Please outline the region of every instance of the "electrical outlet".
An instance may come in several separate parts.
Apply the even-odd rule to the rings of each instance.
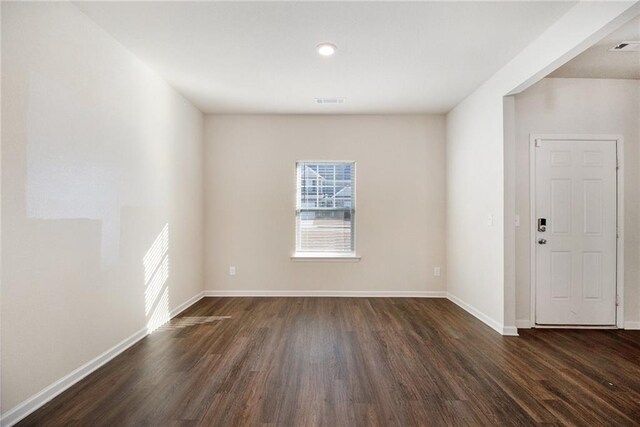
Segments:
[[[515,217],[515,225],[516,227],[520,227],[520,215],[516,214]]]
[[[492,214],[488,214],[487,222],[488,226],[493,226],[494,221],[493,216]]]
[[[434,276],[439,277],[441,276],[441,271],[440,267],[434,267]]]
[[[235,276],[236,274],[236,267],[234,266],[230,266],[229,269],[229,275],[231,276]]]

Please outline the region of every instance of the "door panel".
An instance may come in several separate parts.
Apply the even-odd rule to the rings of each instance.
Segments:
[[[584,180],[584,198],[583,202],[584,208],[584,235],[598,236],[602,235],[602,216],[603,212],[602,187],[602,180]]]
[[[585,252],[583,255],[583,294],[585,299],[601,299],[602,295],[602,254],[599,252]]]
[[[551,295],[552,299],[559,300],[557,299],[565,300],[570,298],[571,290],[571,253],[567,251],[555,251],[551,253]]]
[[[536,191],[535,196],[535,220],[545,218],[547,222],[545,231],[536,230],[536,323],[550,325],[614,325],[616,310],[616,232],[617,210],[616,151],[615,141],[540,140],[536,145],[535,156]]]
[[[551,214],[550,216],[552,234],[559,235],[569,235],[571,231],[571,180],[567,179],[551,179]]]

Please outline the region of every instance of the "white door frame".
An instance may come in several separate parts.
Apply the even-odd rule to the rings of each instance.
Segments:
[[[536,324],[535,314],[536,310],[536,202],[536,174],[535,149],[536,141],[548,140],[597,141],[611,141],[616,144],[617,168],[616,174],[617,190],[617,225],[616,276],[616,326],[620,329],[624,328],[624,227],[624,160],[623,139],[622,135],[580,134],[530,134],[530,277],[530,320],[532,328],[541,326]],[[588,326],[584,328],[593,328]]]

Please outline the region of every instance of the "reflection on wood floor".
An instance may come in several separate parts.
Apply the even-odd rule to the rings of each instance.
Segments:
[[[441,299],[385,298],[205,298],[164,326],[24,420],[20,425],[60,425],[123,426],[197,425],[218,426],[258,425],[327,426],[354,425],[522,425],[541,424],[634,425],[640,421],[640,331],[550,330],[520,330],[521,337],[503,337],[449,301]]]

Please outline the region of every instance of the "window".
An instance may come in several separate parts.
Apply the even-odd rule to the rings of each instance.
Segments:
[[[348,256],[354,254],[355,186],[355,162],[310,162],[302,161],[297,163],[296,249],[296,253],[302,255],[317,254],[321,256]]]

